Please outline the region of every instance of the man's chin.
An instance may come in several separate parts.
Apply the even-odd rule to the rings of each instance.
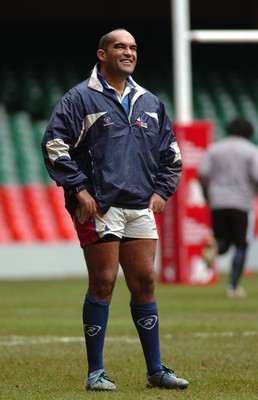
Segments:
[[[129,65],[131,66],[127,65],[129,66],[123,66],[125,67],[121,68],[121,72],[123,72],[127,75],[131,75],[133,73],[135,66]]]

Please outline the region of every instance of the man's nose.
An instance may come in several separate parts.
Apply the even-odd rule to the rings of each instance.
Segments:
[[[126,47],[125,49],[125,53],[131,55],[132,53],[132,51],[130,47]]]

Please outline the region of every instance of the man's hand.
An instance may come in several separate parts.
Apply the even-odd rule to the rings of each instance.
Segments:
[[[148,207],[149,211],[153,211],[154,214],[158,214],[164,211],[165,206],[166,202],[162,197],[155,193],[151,196],[150,200],[149,205]]]
[[[96,216],[98,209],[97,203],[94,199],[86,189],[83,189],[83,190],[77,193],[76,196],[80,204],[80,208],[76,210],[76,215],[80,222],[83,223],[86,221],[90,221],[89,220],[93,222]]]

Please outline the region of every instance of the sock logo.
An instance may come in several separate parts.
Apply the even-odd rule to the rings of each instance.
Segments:
[[[101,326],[95,325],[89,325],[85,324],[84,327],[85,332],[87,335],[92,337],[93,336],[97,335],[101,329]]]
[[[142,318],[137,321],[138,324],[145,329],[150,330],[156,325],[158,318],[156,315],[152,315],[147,317]]]

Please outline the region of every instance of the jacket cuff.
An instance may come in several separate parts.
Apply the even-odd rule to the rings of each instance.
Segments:
[[[86,188],[85,184],[80,184],[82,185],[77,186],[70,191],[74,194],[76,194],[80,192],[85,189],[86,189]]]

